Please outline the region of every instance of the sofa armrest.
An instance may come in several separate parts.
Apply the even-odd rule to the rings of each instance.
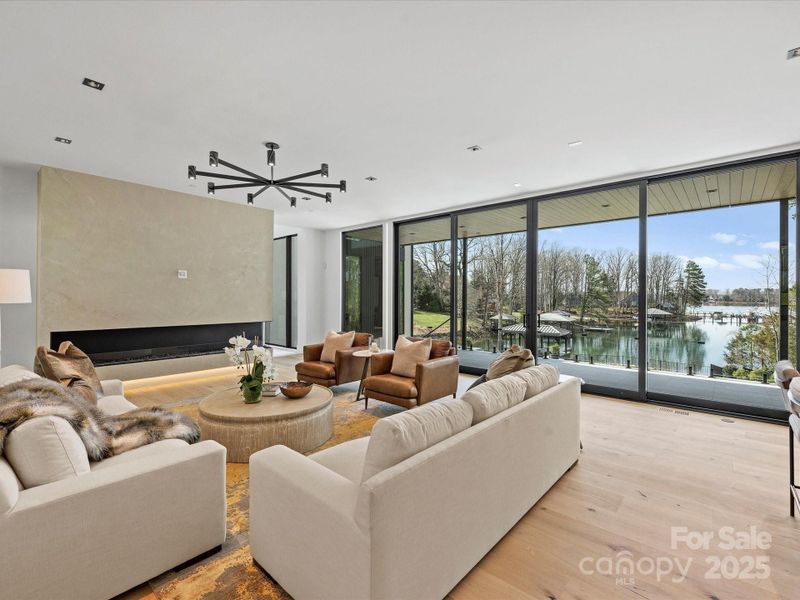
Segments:
[[[3,553],[0,569],[4,592],[15,598],[56,597],[111,597],[223,543],[226,535],[225,448],[211,440],[189,446],[181,447],[148,459],[121,463],[117,466],[21,491],[13,509],[0,518],[0,548],[14,548],[14,552]],[[42,572],[41,565],[47,565],[46,577]],[[93,577],[99,571],[104,577]]]
[[[394,354],[394,351],[388,350],[375,355],[371,357],[370,372],[371,375],[382,375],[390,373],[392,366]]]
[[[303,347],[303,362],[317,361],[321,360],[322,350],[323,352],[324,343],[315,344],[307,345]]]
[[[115,395],[120,396],[124,396],[124,384],[121,380],[117,379],[113,379],[109,380],[105,380],[101,381],[102,390],[104,395],[108,396]]]
[[[456,393],[458,386],[459,361],[457,356],[453,355],[429,360],[416,365],[416,383],[418,391],[417,403],[421,404]]]
[[[255,453],[250,458],[250,547],[253,558],[294,597],[321,598],[369,598],[370,565],[368,538],[355,523],[355,511],[361,486],[285,446],[277,445]]]

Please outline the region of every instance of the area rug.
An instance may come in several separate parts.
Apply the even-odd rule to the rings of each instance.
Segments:
[[[248,465],[229,463],[227,467],[227,538],[221,551],[180,571],[170,571],[149,582],[152,594],[139,596],[150,600],[183,600],[250,599],[287,600],[291,597],[273,580],[253,564],[249,546],[249,480]],[[372,400],[366,412],[362,401],[355,402],[355,391],[334,391],[334,427],[332,439],[313,452],[350,440],[369,435],[373,425],[378,419],[401,411],[400,407]],[[196,418],[197,414],[196,403],[172,408]]]

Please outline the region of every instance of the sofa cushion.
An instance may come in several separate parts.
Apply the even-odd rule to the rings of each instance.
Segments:
[[[173,452],[189,446],[186,441],[177,439],[164,439],[129,451],[89,464],[92,471],[114,468],[119,465],[128,463],[138,460],[146,460],[161,455],[165,452]]]
[[[87,473],[90,469],[86,447],[72,426],[63,418],[52,416],[31,418],[15,428],[6,438],[3,451],[6,458],[24,487],[29,488]]]
[[[558,367],[548,364],[533,366],[511,374],[512,377],[516,377],[521,379],[525,382],[527,387],[526,391],[525,398],[530,398],[558,384],[560,377]]]
[[[127,400],[124,396],[118,395],[108,395],[98,399],[96,406],[106,414],[114,416],[119,415],[138,408],[137,406]]]
[[[789,403],[789,410],[800,417],[800,378],[793,378],[790,383],[788,395]]]
[[[330,331],[325,338],[321,355],[321,361],[331,363],[335,363],[336,350],[344,350],[352,347],[356,332],[352,331],[343,333],[337,333],[334,331]]]
[[[319,361],[308,361],[306,362],[298,363],[295,368],[296,372],[307,376],[319,379],[335,379],[335,365],[331,363]]]
[[[8,462],[0,456],[0,515],[5,513],[16,505],[22,485]]]
[[[37,379],[41,377],[33,372],[19,365],[11,365],[6,367],[0,368],[0,388],[16,383],[27,380]]]
[[[392,396],[411,399],[417,397],[418,391],[414,379],[411,379],[391,374],[369,376],[364,382],[365,389]]]
[[[361,483],[366,453],[370,438],[367,436],[339,444],[311,455],[310,459],[355,483]]]
[[[373,427],[365,456],[362,482],[378,473],[397,464],[414,455],[466,429],[471,425],[473,416],[471,406],[458,399],[429,403],[417,408],[379,420]]]
[[[431,352],[432,340],[429,338],[417,341],[413,341],[401,335],[397,341],[393,358],[391,373],[402,377],[415,378],[417,364],[429,360]]]
[[[525,400],[526,384],[520,377],[507,376],[502,378],[486,382],[468,391],[460,399],[469,404],[472,408],[473,415],[472,424],[476,424],[493,416]]]
[[[102,385],[91,360],[87,355],[71,342],[67,341],[61,343],[57,352],[41,345],[36,352],[35,371],[39,374],[48,379],[59,382],[68,387],[79,386],[78,392],[85,398],[95,404],[98,397],[103,395]],[[92,402],[90,394],[86,393],[86,388],[90,388],[96,393]]]
[[[533,366],[534,360],[532,352],[515,344],[508,350],[504,352],[494,361],[490,365],[486,374],[486,380],[493,380],[528,367]]]

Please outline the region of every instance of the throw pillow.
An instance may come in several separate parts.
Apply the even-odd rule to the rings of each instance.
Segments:
[[[532,352],[517,345],[513,345],[510,349],[503,352],[489,367],[486,374],[486,380],[492,380],[534,365],[534,361]]]
[[[27,421],[15,428],[6,438],[3,449],[4,455],[25,488],[29,488],[91,472],[87,451],[81,439],[70,424],[63,418],[52,416],[41,416]]]
[[[558,384],[559,380],[559,372],[556,366],[548,364],[528,368],[513,373],[512,376],[522,379],[526,384],[526,391],[525,398],[530,398]]]
[[[525,400],[526,383],[517,377],[505,377],[495,380],[489,381],[468,391],[460,399],[471,405],[473,414],[473,425],[485,420]]]
[[[41,345],[37,350],[34,370],[40,375],[50,380],[59,382],[68,387],[74,387],[86,399],[93,404],[97,404],[97,398],[103,395],[102,386],[91,359],[71,342],[67,341],[61,343],[57,352]]]
[[[433,402],[411,410],[381,419],[373,426],[365,457],[362,482],[380,472],[468,428],[471,424],[473,416],[470,406],[460,400],[450,400]]]
[[[429,338],[417,341],[412,341],[401,335],[397,341],[391,369],[391,374],[409,378],[415,378],[416,374],[416,365],[429,359],[431,352],[432,340]]]
[[[331,330],[325,338],[320,360],[323,362],[335,363],[336,351],[348,349],[352,347],[355,336],[355,331],[340,333]]]

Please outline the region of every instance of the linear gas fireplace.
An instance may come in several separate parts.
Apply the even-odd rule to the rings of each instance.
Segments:
[[[89,355],[96,366],[132,363],[188,357],[221,353],[229,338],[243,332],[249,339],[262,338],[264,326],[262,322],[200,325],[93,330],[58,332],[51,332],[50,339],[51,348],[57,349],[61,342],[69,340]]]

